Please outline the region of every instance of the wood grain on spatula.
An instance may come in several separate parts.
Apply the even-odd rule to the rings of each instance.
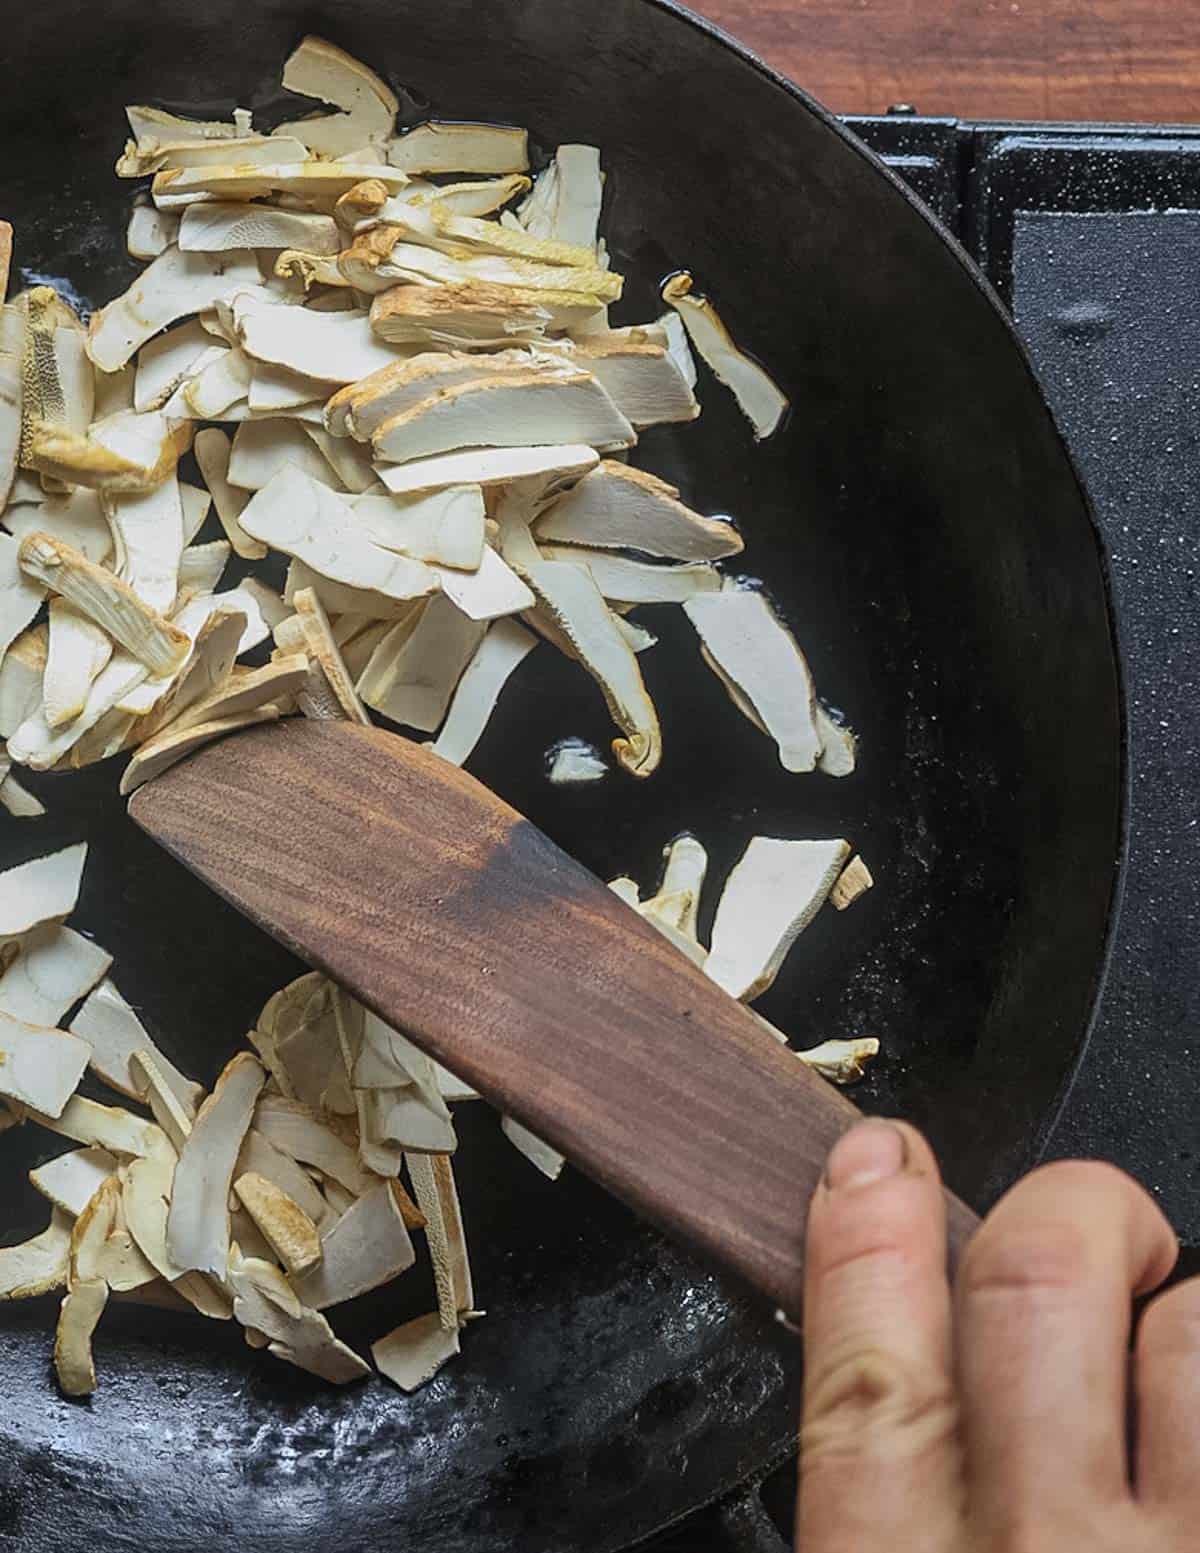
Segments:
[[[805,1211],[832,1142],[859,1114],[590,873],[473,778],[406,739],[352,724],[293,721],[236,735],[208,747],[134,794],[129,807],[134,820],[249,918],[336,980],[492,1101],[649,1219],[708,1253],[794,1316],[799,1310]],[[950,1199],[951,1241],[961,1242],[973,1222],[968,1210]]]

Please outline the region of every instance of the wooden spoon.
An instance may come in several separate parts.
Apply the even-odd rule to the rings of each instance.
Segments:
[[[211,744],[133,795],[129,806],[135,821],[246,916],[345,987],[506,1113],[511,1114],[640,1213],[737,1273],[792,1318],[800,1314],[805,1213],[833,1140],[860,1114],[596,878],[472,777],[406,739],[359,725],[290,720]],[[969,1209],[947,1197],[952,1252],[974,1227]]]

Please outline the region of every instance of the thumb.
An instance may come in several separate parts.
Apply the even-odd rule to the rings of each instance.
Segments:
[[[944,1203],[936,1161],[921,1135],[904,1124],[869,1119],[854,1127],[836,1143],[811,1206],[808,1226],[804,1326],[805,1364],[797,1544],[810,1553],[893,1553],[896,1548],[953,1548],[961,1495],[957,1416],[951,1367],[951,1306],[946,1274]]]

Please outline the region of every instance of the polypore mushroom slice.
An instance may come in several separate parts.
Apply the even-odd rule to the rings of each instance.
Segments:
[[[93,1072],[107,1084],[130,1098],[141,1099],[144,1088],[131,1066],[131,1059],[140,1052],[152,1059],[156,1070],[165,1080],[188,1117],[193,1116],[203,1092],[201,1087],[178,1070],[156,1045],[133,1009],[110,980],[105,978],[89,995],[69,1027],[70,1031],[88,1043],[91,1050],[89,1065]]]
[[[186,422],[173,422],[159,412],[121,412],[103,421],[94,422],[85,434],[51,429],[37,432],[32,442],[31,465],[44,474],[66,482],[106,492],[148,492],[168,478],[191,443],[192,429]]]
[[[692,342],[719,380],[729,388],[752,426],[757,440],[767,437],[777,428],[788,407],[788,400],[763,367],[739,349],[710,300],[694,293],[692,276],[685,271],[670,278],[662,288],[663,299],[678,313]]]
[[[458,213],[441,202],[431,201],[427,207],[414,207],[407,220],[401,218],[396,224],[417,241],[435,241],[447,251],[500,255],[569,268],[581,272],[590,271],[596,264],[595,249],[532,234],[518,224],[511,226]]]
[[[92,1352],[92,1337],[109,1298],[109,1285],[101,1278],[77,1281],[63,1299],[57,1325],[54,1348],[54,1363],[60,1389],[67,1396],[88,1396],[96,1390],[96,1376]]]
[[[105,1178],[78,1216],[72,1235],[68,1273],[68,1287],[73,1290],[81,1281],[102,1280],[114,1291],[126,1292],[152,1283],[158,1274],[130,1235],[123,1211],[121,1181],[115,1171]]]
[[[285,587],[285,600],[292,601],[296,592],[304,588],[313,588],[330,616],[353,614],[367,616],[377,621],[396,621],[411,617],[425,599],[397,599],[372,590],[355,588],[326,577],[298,559],[293,559],[289,566]],[[297,651],[302,642],[285,645],[286,652]]]
[[[21,371],[23,388],[21,462],[30,468],[37,438],[56,432],[84,434],[94,414],[95,378],[86,354],[86,338],[74,313],[50,286],[36,286],[24,296],[26,323]]]
[[[21,446],[23,397],[22,368],[24,359],[27,321],[25,308],[17,304],[4,305],[0,294],[0,511],[9,499],[16,473]]]
[[[682,894],[689,897],[688,903],[675,925],[694,939],[697,935],[697,922],[700,899],[707,870],[708,858],[706,850],[696,837],[684,832],[663,849],[664,867],[659,893],[663,897],[677,897]]]
[[[118,575],[148,607],[164,616],[172,611],[179,588],[179,570],[184,544],[182,505],[178,479],[173,475],[154,488],[143,492],[109,496],[105,503],[112,529],[123,556]]]
[[[331,1221],[335,1214],[310,1175],[294,1160],[273,1145],[253,1127],[246,1135],[235,1172],[235,1179],[250,1173],[266,1180],[293,1201],[319,1229]]]
[[[380,338],[395,344],[442,346],[457,349],[488,349],[543,340],[549,328],[569,322],[577,323],[595,312],[600,304],[585,300],[569,307],[569,318],[561,315],[562,302],[551,294],[491,285],[484,282],[466,281],[422,286],[397,285],[374,297],[370,312],[371,327]]]
[[[686,603],[696,597],[718,594],[722,584],[720,575],[710,562],[657,563],[635,560],[623,554],[572,545],[545,544],[540,547],[547,561],[566,562],[588,570],[603,597],[617,604],[632,605],[651,603]]]
[[[71,1239],[74,1223],[73,1216],[56,1206],[52,1210],[50,1222],[45,1230],[25,1242],[0,1248],[0,1301],[38,1297],[64,1286],[67,1278]]]
[[[351,435],[359,440],[368,441],[384,422],[418,404],[435,392],[466,382],[495,377],[517,377],[522,379],[533,369],[551,376],[570,371],[559,362],[523,350],[511,349],[489,354],[474,354],[462,351],[428,351],[397,361],[342,389],[329,400],[325,413],[327,428],[338,435]]]
[[[296,558],[330,580],[399,601],[427,595],[437,589],[437,578],[425,564],[375,545],[357,522],[347,501],[298,469],[283,468],[243,511],[241,521],[247,533]]]
[[[599,685],[612,716],[623,736],[612,743],[619,764],[636,777],[649,777],[658,766],[663,749],[657,711],[645,687],[635,653],[617,627],[601,593],[587,569],[560,561],[549,560],[530,565],[521,574],[538,598],[537,611],[568,641],[573,652]]]
[[[408,1153],[406,1163],[418,1206],[425,1219],[425,1233],[433,1267],[440,1322],[446,1330],[456,1330],[473,1313],[474,1295],[467,1247],[452,1164],[447,1157]]]
[[[442,489],[451,485],[474,484],[487,488],[536,477],[568,479],[585,473],[599,462],[599,455],[591,447],[576,443],[553,446],[479,448],[413,460],[405,464],[380,466],[378,472],[383,484],[395,495],[415,495]]]
[[[308,660],[304,654],[293,654],[253,670],[238,669],[206,696],[180,712],[172,714],[167,725],[172,732],[178,733],[197,725],[235,717],[271,703],[277,706],[285,705],[303,686],[308,672]]]
[[[0,221],[0,305],[7,294],[11,265],[13,246],[13,229],[11,223],[4,221]]]
[[[309,405],[325,398],[329,385],[282,367],[252,360],[252,370],[246,399],[253,416],[277,416],[286,411]]]
[[[215,201],[191,205],[183,210],[179,231],[179,248],[186,252],[222,252],[241,249],[300,249],[316,255],[336,255],[341,247],[341,235],[333,217],[316,212],[289,210],[238,201]]]
[[[825,901],[851,852],[845,840],[811,841],[754,837],[726,882],[717,910],[706,974],[731,995],[743,1001],[751,1001],[770,987],[791,946]]]
[[[834,719],[818,700],[815,710],[815,724],[822,746],[817,762],[818,769],[828,776],[839,777],[848,776],[855,770],[857,754],[857,740],[853,731]]]
[[[254,1331],[266,1338],[269,1353],[334,1384],[350,1383],[370,1375],[370,1367],[334,1335],[326,1320],[317,1312],[301,1304],[282,1273],[269,1262],[238,1255],[231,1263],[227,1280],[234,1294],[233,1314],[247,1330],[247,1337]]]
[[[311,1109],[298,1101],[265,1095],[259,1102],[254,1125],[264,1137],[282,1152],[336,1180],[357,1197],[367,1188],[368,1181],[354,1149]]]
[[[554,786],[577,785],[601,780],[608,775],[609,768],[595,747],[580,739],[571,737],[559,741],[546,753],[546,778]]]
[[[157,738],[166,723],[209,695],[227,679],[233,667],[246,632],[247,618],[245,611],[223,605],[214,605],[207,613],[194,637],[191,655],[183,669],[163,693],[139,730],[148,738]],[[206,599],[203,605],[197,600],[197,610],[208,607]],[[146,682],[148,690],[153,682]]]
[[[581,144],[563,144],[557,148],[553,161],[539,176],[533,191],[517,212],[521,225],[532,235],[578,245],[595,252],[603,193],[603,178],[598,147]]]
[[[372,70],[330,42],[308,34],[286,61],[281,84],[288,90],[342,109],[340,113],[305,118],[289,125],[281,125],[275,133],[295,136],[314,154],[337,157],[391,137],[399,104],[394,94]]]
[[[266,556],[267,547],[247,534],[240,525],[240,516],[250,498],[244,489],[231,485],[229,478],[231,444],[227,435],[218,427],[202,429],[195,438],[194,451],[198,465],[212,495],[219,519],[236,553],[246,559],[260,559]]]
[[[288,417],[246,421],[238,427],[232,443],[227,479],[229,484],[244,491],[259,492],[282,474],[299,475],[326,488],[339,484],[329,465],[307,435],[303,426]],[[244,507],[236,520],[246,533],[243,522]]]
[[[52,598],[49,609],[49,651],[43,684],[44,714],[49,727],[57,728],[77,717],[85,705],[91,685],[110,659],[113,648],[112,640],[102,628],[63,598]]]
[[[322,1259],[322,1245],[315,1223],[292,1198],[274,1183],[256,1172],[245,1172],[235,1179],[233,1191],[272,1251],[278,1258],[289,1275],[300,1276],[314,1268]]]
[[[846,1040],[829,1040],[813,1048],[795,1053],[796,1057],[807,1066],[814,1068],[823,1077],[838,1085],[844,1086],[856,1083],[864,1077],[868,1064],[878,1054],[880,1047],[878,1039],[871,1037],[860,1037]]]
[[[220,582],[232,553],[232,547],[227,541],[222,540],[189,546],[181,554],[179,569],[180,591],[189,590],[201,594],[213,593]]]
[[[398,463],[464,448],[501,447],[577,443],[603,450],[630,446],[636,439],[632,428],[597,381],[586,373],[548,377],[536,371],[510,377],[469,380],[446,388],[382,423],[371,440],[376,456]]]
[[[249,250],[209,255],[186,253],[174,246],[155,259],[125,293],[93,315],[89,328],[88,352],[97,366],[111,373],[123,366],[148,339],[179,319],[209,309],[219,300],[260,281],[257,259]]]
[[[691,904],[690,892],[684,890],[667,894],[662,892],[637,906],[637,911],[687,958],[702,969],[707,959],[707,952],[694,936],[679,925],[685,918]]]
[[[191,412],[198,419],[221,419],[232,406],[247,397],[253,373],[253,362],[240,347],[233,347],[215,358],[187,383],[182,396]]]
[[[37,818],[44,816],[47,812],[44,805],[9,772],[0,783],[0,804],[10,816],[18,819]]]
[[[823,743],[816,722],[816,703],[811,674],[800,648],[761,592],[727,587],[720,592],[686,600],[683,607],[721,676],[737,687],[756,714],[756,718],[776,742],[784,769],[796,772],[814,769]]]
[[[30,1171],[29,1179],[34,1188],[64,1212],[76,1217],[82,1214],[106,1180],[116,1174],[118,1162],[115,1156],[99,1147],[72,1150]]]
[[[147,196],[140,194],[135,197],[126,231],[126,248],[131,257],[145,261],[153,260],[177,242],[180,223],[178,214],[157,210]]]
[[[432,1060],[403,1035],[369,1010],[363,1009],[360,1041],[351,1072],[351,1079],[356,1088],[386,1090],[412,1088],[420,1095],[434,1117],[447,1128],[434,1152],[449,1152],[455,1147],[450,1114],[441,1097]],[[404,1147],[419,1148],[414,1144],[403,1144]]]
[[[184,661],[191,646],[186,635],[138,596],[129,584],[92,562],[74,548],[45,534],[34,533],[25,538],[20,545],[20,565],[33,579],[68,600],[156,675],[172,674]],[[93,692],[103,679],[103,674],[93,682]]]
[[[461,766],[469,757],[483,733],[507,681],[536,645],[538,640],[515,620],[502,618],[490,626],[459,681],[441,730],[430,748],[444,759]]]
[[[138,354],[136,370],[133,409],[140,413],[160,409],[190,374],[200,356],[212,348],[212,338],[198,321],[191,319],[176,326],[150,340]]]
[[[60,925],[75,908],[88,849],[86,843],[79,843],[0,872],[0,945],[44,926]]]
[[[414,1392],[434,1377],[446,1362],[460,1352],[460,1329],[457,1323],[449,1330],[444,1326],[439,1312],[435,1311],[401,1324],[371,1346],[371,1354],[379,1372],[407,1393]]]
[[[65,926],[48,925],[32,929],[21,943],[17,957],[0,976],[0,1013],[43,1027],[55,1027],[74,1004],[87,995],[108,972],[113,957],[93,941]]]
[[[602,549],[634,549],[652,555],[683,562],[706,562],[737,554],[743,549],[743,541],[729,521],[703,517],[678,501],[678,491],[650,473],[607,459],[541,513],[535,524],[538,539]]]
[[[855,855],[846,865],[832,887],[829,898],[832,905],[839,911],[845,910],[874,885],[873,876],[861,856]],[[0,996],[3,991],[3,980],[0,980]]]
[[[46,593],[45,585],[29,575],[21,564],[21,544],[12,536],[0,532],[0,661],[12,642],[30,625],[40,608]]]
[[[388,161],[392,166],[414,174],[463,172],[495,175],[527,171],[528,165],[528,134],[524,129],[481,123],[427,121],[392,140],[387,147]]]
[[[248,651],[270,635],[272,624],[287,612],[279,598],[256,579],[248,577],[237,587],[218,594],[202,595],[187,601],[171,620],[187,641],[187,651],[180,667],[166,676],[135,681],[115,700],[119,710],[142,718],[157,710],[182,710],[188,695],[205,696],[226,670],[230,649],[236,656]],[[241,635],[236,641],[231,618],[235,613],[245,619]]]
[[[144,1156],[169,1145],[159,1126],[118,1107],[108,1107],[74,1094],[57,1118],[30,1109],[28,1117],[49,1130],[84,1146],[102,1148],[121,1156]]]
[[[566,1162],[565,1157],[510,1116],[501,1116],[501,1129],[512,1145],[528,1159],[544,1175],[553,1182],[558,1180]]]
[[[147,1106],[177,1153],[182,1150],[191,1131],[194,1107],[182,1104],[152,1054],[143,1048],[134,1051],[130,1059],[129,1068],[140,1097]]]
[[[413,209],[433,208],[453,215],[479,218],[495,213],[517,196],[526,193],[531,187],[531,180],[525,174],[511,174],[492,178],[437,185],[415,181],[406,188],[401,195],[387,201],[367,219],[375,219],[382,223],[405,219]]]
[[[133,178],[157,173],[165,169],[236,165],[243,168],[276,164],[303,158],[306,150],[298,139],[255,135],[236,135],[227,139],[198,139],[194,137],[156,137],[126,142],[125,150],[114,167],[118,177]]]
[[[248,110],[236,108],[230,121],[209,121],[188,119],[158,108],[144,105],[127,105],[125,111],[131,133],[140,146],[146,147],[161,142],[224,140],[247,136],[250,132],[251,116]]]
[[[265,304],[251,297],[243,297],[234,302],[234,314],[243,348],[254,359],[281,366],[327,384],[353,383],[396,361],[400,351],[378,337],[365,313],[324,313],[309,309]]]
[[[181,731],[170,727],[138,749],[122,776],[119,790],[124,795],[130,794],[146,782],[159,776],[183,758],[210,742],[242,729],[278,719],[280,714],[278,706],[268,703],[232,716],[228,716],[193,725]]]
[[[304,426],[305,432],[325,459],[341,486],[349,493],[360,495],[378,486],[377,477],[367,452],[355,443],[334,436],[322,426],[311,424]]]
[[[311,1271],[293,1281],[296,1294],[310,1309],[323,1310],[346,1301],[392,1280],[415,1263],[415,1253],[392,1182],[382,1180],[359,1197],[356,1202],[327,1229],[321,1240],[321,1260]]]
[[[639,429],[657,424],[686,422],[696,419],[701,408],[666,348],[653,343],[630,343],[618,337],[582,336],[574,342],[566,357],[575,365],[592,373],[633,426]]]
[[[441,723],[455,688],[484,635],[485,625],[467,618],[448,598],[439,595],[431,598],[413,627],[403,620],[379,643],[358,683],[359,694],[369,706],[401,724],[433,733]]]
[[[244,1051],[233,1058],[222,1072],[212,1092],[199,1109],[175,1171],[168,1222],[168,1248],[175,1263],[186,1271],[205,1272],[223,1279],[229,1260],[230,1232],[228,1201],[234,1168],[267,1074],[255,1058]]]
[[[29,1023],[0,1012],[0,1094],[54,1118],[59,1117],[78,1085],[89,1059],[89,1048],[85,1042],[66,1032]]]
[[[476,571],[484,559],[486,510],[480,486],[456,486],[407,500],[384,494],[364,494],[351,503],[354,520],[375,545],[413,559],[465,571]]]
[[[300,589],[292,597],[308,651],[336,700],[342,717],[369,727],[371,720],[360,700],[332,633],[327,616],[315,591],[311,589]]]
[[[368,292],[382,293],[399,282],[426,286],[477,283],[514,290],[522,303],[534,298],[550,309],[557,327],[566,327],[568,322],[578,324],[595,316],[603,304],[620,299],[623,277],[596,266],[586,268],[545,262],[516,255],[504,255],[471,250],[449,239],[432,238],[411,223],[389,223],[359,236],[339,258],[341,272],[354,288]]]
[[[103,565],[113,554],[113,535],[98,492],[85,488],[76,488],[66,493],[51,495],[38,504],[11,505],[4,515],[5,526],[18,542],[31,532],[45,532],[81,551],[89,559]]]
[[[0,661],[0,735],[7,739],[41,703],[43,678],[48,655],[48,630],[44,624],[26,630],[16,637]]]
[[[287,195],[308,205],[331,205],[340,195],[364,180],[376,179],[385,184],[391,194],[399,191],[408,180],[399,170],[373,162],[352,161],[281,160],[273,164],[245,166],[237,163],[163,170],[155,175],[150,189],[158,208],[174,209],[201,202],[217,200],[246,201]],[[287,142],[280,142],[285,156]]]

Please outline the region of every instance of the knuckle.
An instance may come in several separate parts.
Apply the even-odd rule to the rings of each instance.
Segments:
[[[1176,1286],[1152,1300],[1143,1313],[1138,1326],[1137,1349],[1139,1357],[1151,1355],[1155,1358],[1195,1362],[1200,1360],[1200,1278],[1193,1278]]]
[[[953,1390],[946,1379],[925,1375],[893,1354],[877,1348],[853,1348],[834,1354],[806,1379],[800,1444],[806,1470],[830,1459],[912,1460],[946,1443],[957,1431],[957,1405]]]
[[[1057,1302],[1068,1297],[1089,1281],[1091,1266],[1088,1235],[1076,1224],[1055,1220],[1041,1220],[985,1226],[967,1248],[960,1267],[959,1288],[964,1298],[999,1297],[1030,1304]]]

